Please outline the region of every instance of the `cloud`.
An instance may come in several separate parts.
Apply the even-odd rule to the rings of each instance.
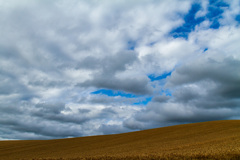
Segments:
[[[206,51],[207,53],[202,52],[196,53],[196,57],[187,60],[176,68],[168,78],[164,87],[170,89],[172,92],[171,96],[166,96],[165,94],[159,95],[154,97],[152,102],[151,102],[143,109],[134,114],[134,116],[123,123],[127,124],[130,123],[129,129],[132,126],[138,126],[139,129],[159,126],[163,126],[183,123],[196,122],[235,118],[239,116],[239,84],[240,80],[238,67],[240,63],[238,53],[236,36],[230,36],[230,32],[238,28],[223,27],[216,31],[201,31],[201,33],[207,32],[217,34],[218,36],[210,38],[212,35],[201,34],[192,32],[190,36],[192,40],[196,39],[200,40],[198,44],[204,46],[207,44],[201,44],[201,39],[207,39],[209,44],[208,43],[209,50]],[[220,47],[219,43],[223,44]],[[231,46],[224,46],[228,44]]]
[[[218,110],[210,109],[205,109],[197,108],[192,106],[179,105],[179,103],[165,103],[161,104],[157,103],[153,103],[151,104],[150,104],[145,112],[145,114],[142,113],[138,115],[140,117],[136,118],[141,121],[154,121],[162,123],[165,122],[173,122],[177,123],[182,122],[194,122],[207,121],[228,118],[229,116],[236,115],[236,113],[230,109],[216,109]]]
[[[93,78],[84,82],[77,84],[77,86],[82,87],[89,87],[104,88],[116,90],[120,90],[132,93],[139,94],[143,94],[150,93],[152,88],[148,85],[148,81],[147,77],[135,77],[121,78],[116,76],[116,73],[120,72],[124,72],[129,67],[136,61],[138,60],[137,53],[135,53],[131,51],[126,51],[124,52],[118,53],[115,55],[110,56],[106,56],[103,60],[97,60],[96,58],[92,57],[88,57],[77,67],[85,67],[92,68],[92,67],[100,69],[96,74],[93,74]],[[84,64],[86,63],[90,65],[88,65]]]
[[[54,0],[50,2],[24,0],[20,3],[16,0],[0,1],[0,24],[1,28],[0,51],[0,139],[46,139],[117,133],[184,123],[210,120],[239,118],[239,64],[240,58],[239,53],[240,35],[238,18],[239,14],[239,6],[237,1],[209,1],[193,2],[189,0],[159,1],[152,0],[128,1],[102,1]],[[119,93],[114,95],[102,94],[92,94],[100,90],[106,90]],[[128,97],[122,95],[133,95]]]
[[[101,134],[105,134],[107,133],[106,129],[113,124],[111,121],[115,121],[121,124],[121,119],[128,118],[138,107],[124,106],[118,106],[93,104],[88,105],[86,104],[47,104],[48,103],[34,104],[24,103],[17,107],[1,107],[1,111],[5,114],[0,118],[2,138],[9,139],[17,139],[20,137],[24,137],[28,139],[47,139],[58,138],[71,137],[91,135]],[[110,133],[117,133],[124,130],[115,130]],[[22,132],[25,135],[18,135]],[[11,134],[6,134],[7,132],[11,132]],[[128,131],[125,128],[124,131]]]
[[[103,124],[99,127],[99,130],[104,134],[109,134],[120,133],[132,131],[130,129],[126,128],[121,125],[113,124],[109,125]]]

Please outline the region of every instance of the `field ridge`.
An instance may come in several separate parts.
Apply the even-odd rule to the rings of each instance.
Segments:
[[[240,159],[240,120],[222,120],[220,121],[213,121],[187,124],[165,127],[141,131],[118,134],[111,135],[95,136],[63,139],[47,140],[30,140],[0,141],[0,160],[16,160],[20,159],[31,160],[89,160],[99,160],[97,159],[107,160],[114,159],[112,160],[129,159],[136,160],[159,159],[231,159],[235,160]]]

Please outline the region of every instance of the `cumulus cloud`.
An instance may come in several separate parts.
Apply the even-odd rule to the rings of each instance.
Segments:
[[[227,27],[223,27],[217,31],[218,36],[210,38],[205,37],[209,43],[207,53],[196,53],[197,56],[186,61],[174,69],[164,86],[172,91],[172,96],[166,96],[165,94],[154,97],[152,102],[147,105],[146,108],[135,114],[133,119],[127,119],[125,123],[135,122],[132,126],[136,125],[140,123],[142,128],[147,128],[152,125],[155,127],[161,125],[171,125],[181,123],[197,122],[215,120],[237,118],[240,112],[239,107],[239,91],[240,73],[238,69],[240,64],[238,53],[237,45],[233,45],[236,43],[235,35],[230,37],[231,28]],[[203,37],[197,33],[192,33],[199,35],[191,38],[202,39]],[[212,43],[221,40],[222,46]],[[225,44],[229,44],[235,49],[225,46]],[[234,31],[239,29],[233,28]],[[202,36],[206,36],[206,34],[202,34]],[[222,38],[227,36],[229,38]]]
[[[240,76],[239,72],[240,62],[239,46],[240,42],[239,15],[239,6],[237,1],[208,1],[194,2],[189,0],[159,1],[149,0],[131,1],[118,1],[54,0],[50,2],[38,0],[34,1],[26,0],[20,2],[16,0],[0,1],[0,24],[1,28],[0,51],[0,139],[46,139],[117,133],[190,122],[239,118],[240,92]],[[102,89],[110,90],[109,94],[92,94]],[[164,77],[153,81],[151,77]],[[171,73],[164,78],[165,73]]]

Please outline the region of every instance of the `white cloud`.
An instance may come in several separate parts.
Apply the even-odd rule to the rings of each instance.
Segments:
[[[236,68],[240,59],[239,54],[240,34],[238,22],[234,19],[240,9],[235,0],[229,2],[229,8],[224,8],[219,29],[209,29],[211,22],[207,19],[200,24],[189,34],[187,39],[181,38],[173,38],[169,33],[174,29],[184,24],[184,15],[187,14],[193,2],[189,0],[159,1],[150,0],[130,1],[103,1],[69,0],[37,1],[25,0],[19,2],[15,0],[4,1],[0,0],[0,24],[1,28],[0,51],[0,110],[3,115],[0,119],[1,126],[0,131],[1,139],[36,139],[57,138],[101,134],[115,133],[180,123],[236,117],[234,113],[238,113],[239,102],[238,93],[239,72]],[[135,98],[90,94],[101,88],[119,90],[137,95]],[[169,71],[173,74],[164,80],[151,82],[147,75],[153,74],[157,76]],[[194,17],[205,16],[208,12],[208,1],[200,1],[202,8]],[[142,100],[148,97],[154,98],[147,106],[133,105],[137,100]],[[166,96],[165,89],[169,89],[173,96]],[[208,98],[214,93],[213,99]],[[209,113],[204,117],[205,112]]]

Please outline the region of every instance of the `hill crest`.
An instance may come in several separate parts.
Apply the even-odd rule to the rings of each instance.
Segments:
[[[165,127],[133,132],[119,134],[96,136],[63,139],[47,140],[31,140],[9,141],[0,141],[0,159],[10,160],[11,159],[36,159],[40,158],[51,159],[58,159],[89,158],[110,157],[110,159],[124,159],[124,157],[128,157],[128,159],[133,159],[137,157],[146,157],[151,156],[156,158],[177,157],[189,157],[196,158],[200,156],[210,157],[216,157],[227,156],[227,158],[240,158],[240,120],[225,120],[221,121],[215,121],[195,123],[172,126]]]

